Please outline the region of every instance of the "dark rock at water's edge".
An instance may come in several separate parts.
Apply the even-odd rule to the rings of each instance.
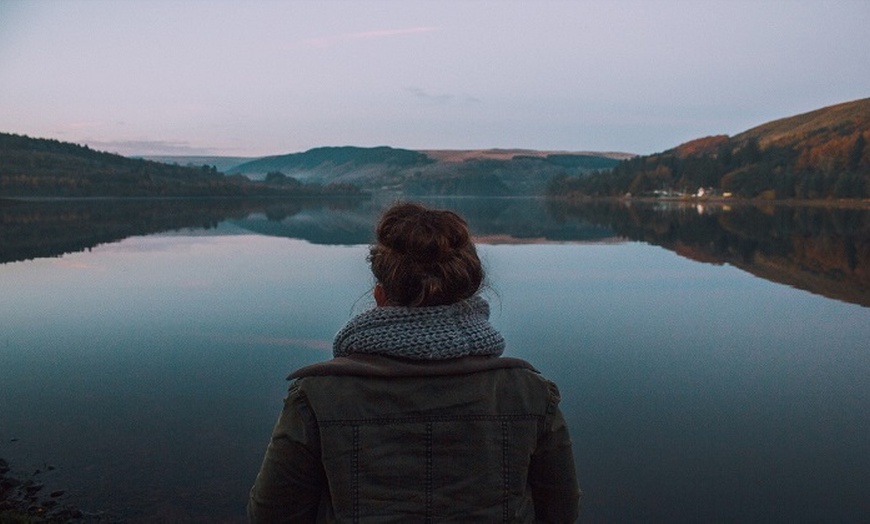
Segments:
[[[87,512],[63,502],[66,490],[53,490],[46,493],[45,484],[39,480],[42,474],[54,470],[54,466],[46,465],[44,469],[38,469],[30,474],[18,474],[13,472],[9,463],[0,457],[0,524],[23,523],[57,523],[120,522],[120,520],[102,513]]]

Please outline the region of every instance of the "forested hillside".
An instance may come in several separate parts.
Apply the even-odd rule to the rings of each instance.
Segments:
[[[703,187],[706,193],[731,194],[738,197],[780,199],[833,199],[838,198],[865,199],[870,197],[870,99],[863,99],[768,123],[731,137],[720,135],[695,140],[662,153],[625,160],[608,172],[599,172],[586,176],[560,177],[552,182],[548,192],[554,195],[622,196],[628,194],[639,196],[665,192],[695,194]]]
[[[583,154],[549,154],[540,156],[520,155],[502,159],[484,158],[472,158],[457,162],[440,162],[407,174],[395,182],[411,194],[440,195],[541,195],[545,193],[548,184],[555,178],[586,173],[597,170],[612,168],[619,161],[612,158]]]
[[[553,178],[610,168],[619,162],[606,154],[582,153],[551,153],[521,150],[457,151],[458,156],[439,151],[431,156],[427,153],[383,146],[370,148],[348,146],[316,148],[302,153],[273,156],[243,162],[222,173],[210,163],[195,167],[122,156],[93,150],[87,147],[53,140],[0,133],[0,197],[156,197],[169,196],[352,195],[374,190],[391,190],[413,195],[542,195]]]
[[[305,174],[315,170],[325,170],[329,165],[341,171],[354,171],[370,165],[380,165],[391,168],[406,168],[425,165],[433,162],[426,155],[418,152],[384,146],[368,148],[344,146],[342,147],[321,147],[298,153],[266,157],[244,163],[228,170],[228,173],[264,173],[272,171],[281,171],[288,175]]]
[[[348,186],[323,188],[291,182],[280,178],[273,183],[255,183],[242,176],[227,177],[212,166],[204,165],[198,168],[178,166],[95,151],[87,147],[55,140],[0,133],[0,197],[100,197],[104,196],[141,197],[181,196],[312,195],[327,193],[359,193],[356,188]]]
[[[576,175],[598,169],[609,169],[619,162],[615,159],[604,155],[569,153],[548,153],[519,150],[496,150],[499,155],[490,155],[491,150],[460,152],[435,151],[431,153],[386,147],[368,148],[346,146],[314,148],[306,152],[267,157],[238,165],[227,171],[256,178],[278,173],[302,180],[324,184],[337,182],[353,184],[366,189],[391,189],[417,195],[539,195],[544,193],[548,182],[556,176]]]

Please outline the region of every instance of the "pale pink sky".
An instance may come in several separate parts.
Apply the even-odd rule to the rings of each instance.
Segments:
[[[327,145],[390,146],[420,149],[522,148],[653,153],[700,136],[737,133],[763,122],[870,95],[870,2],[863,0],[812,0],[480,1],[466,0],[320,1],[0,0],[0,131],[69,141],[124,154],[211,154],[246,156],[289,153]]]

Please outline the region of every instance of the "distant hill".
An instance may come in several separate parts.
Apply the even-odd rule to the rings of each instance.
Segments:
[[[264,175],[270,172],[279,172],[299,180],[323,183],[337,182],[356,183],[368,178],[391,175],[400,171],[424,166],[434,162],[424,154],[418,152],[384,146],[368,148],[345,146],[341,147],[322,147],[309,150],[305,152],[265,157],[238,165],[228,170],[227,174]]]
[[[616,159],[595,154],[536,152],[530,154],[521,151],[511,155],[491,155],[492,150],[486,150],[483,154],[461,155],[462,160],[453,160],[457,156],[443,157],[451,159],[438,162],[416,171],[395,183],[411,194],[442,195],[464,194],[469,195],[544,195],[549,182],[555,178],[586,173],[598,170],[609,170],[620,162]]]
[[[213,166],[204,165],[197,168],[124,157],[119,155],[92,150],[88,147],[54,140],[0,133],[0,197],[161,197],[242,196],[302,196],[332,194],[358,194],[359,190],[352,186],[332,186],[306,185],[285,177],[279,177],[270,182],[254,182],[242,176],[226,177]]]
[[[629,155],[624,153],[585,153],[503,149],[457,151],[445,150],[416,151],[385,146],[367,148],[349,146],[316,148],[305,152],[256,158],[193,156],[150,156],[146,158],[131,158],[92,150],[85,146],[44,139],[0,133],[0,197],[165,196],[212,196],[342,194],[356,194],[370,190],[390,190],[412,195],[543,195],[550,181],[555,178],[611,169]]]
[[[611,168],[622,159],[632,156],[624,153],[589,153],[549,152],[517,149],[461,150],[434,150],[414,151],[383,146],[371,148],[344,146],[315,148],[306,152],[266,157],[241,164],[229,169],[228,173],[245,175],[251,178],[262,178],[271,173],[278,173],[308,182],[353,184],[366,189],[392,189],[410,194],[443,195],[528,195],[543,194],[549,181],[555,177]]]
[[[735,136],[734,139],[740,143],[755,139],[762,149],[774,146],[816,145],[839,137],[852,136],[859,131],[868,132],[870,128],[870,98],[831,106],[799,115],[773,121],[753,128]]]
[[[554,181],[550,188],[551,194],[573,194],[595,196],[649,195],[659,191],[695,194],[699,188],[712,188],[714,192],[727,193],[742,197],[776,199],[832,199],[836,198],[867,199],[870,193],[870,98],[836,105],[761,125],[734,136],[717,135],[694,140],[661,153],[628,159],[615,166],[612,171],[588,176],[563,177]]]

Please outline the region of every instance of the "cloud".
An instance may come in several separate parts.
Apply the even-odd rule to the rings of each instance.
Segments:
[[[350,33],[317,38],[313,38],[304,40],[304,44],[313,47],[323,48],[328,47],[349,41],[388,38],[399,36],[403,36],[433,32],[439,29],[435,27],[413,27],[409,28],[397,29],[378,30]]]
[[[429,105],[440,105],[452,103],[479,103],[482,101],[475,97],[464,95],[460,96],[446,93],[438,94],[430,93],[419,87],[410,86],[402,89],[407,93],[422,103]]]
[[[455,98],[453,95],[447,94],[430,94],[423,89],[418,87],[407,87],[403,89],[413,97],[421,101],[432,104],[443,104],[449,102]]]

